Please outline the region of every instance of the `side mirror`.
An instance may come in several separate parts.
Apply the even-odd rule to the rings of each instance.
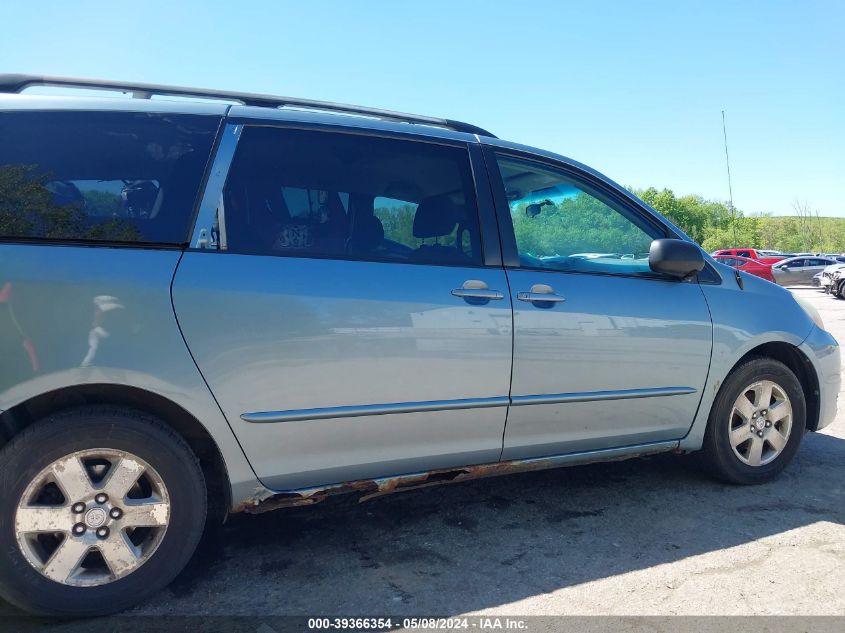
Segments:
[[[705,262],[703,255],[699,247],[693,243],[677,239],[657,239],[651,242],[648,261],[652,271],[680,279],[684,279],[698,272],[704,268]]]

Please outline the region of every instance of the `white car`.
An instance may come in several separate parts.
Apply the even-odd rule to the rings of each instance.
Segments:
[[[834,272],[845,267],[845,263],[837,263],[826,267],[821,271],[819,279],[819,285],[820,289],[827,293],[830,291],[831,284]]]

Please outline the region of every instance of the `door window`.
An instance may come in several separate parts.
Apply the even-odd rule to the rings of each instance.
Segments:
[[[662,230],[624,208],[606,200],[583,184],[560,171],[532,162],[505,156],[498,156],[498,163],[511,215],[520,262],[523,267],[568,271],[631,274],[650,273],[648,257],[651,241],[665,236]]]
[[[467,149],[449,146],[359,135],[247,126],[241,137],[224,192],[226,248],[235,252],[272,255],[383,260],[452,265],[480,265],[482,260],[479,224]]]
[[[789,268],[800,268],[805,266],[807,260],[803,259],[796,259],[789,262],[785,265]]]

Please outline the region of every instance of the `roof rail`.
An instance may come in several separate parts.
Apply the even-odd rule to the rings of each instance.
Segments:
[[[32,86],[53,86],[86,89],[110,90],[131,93],[134,98],[148,99],[153,95],[207,98],[233,101],[246,105],[275,108],[292,107],[347,114],[362,115],[389,121],[428,125],[446,128],[456,131],[496,138],[493,134],[475,125],[449,119],[409,114],[380,109],[306,99],[253,93],[221,91],[217,90],[141,83],[69,77],[16,74],[0,74],[0,93],[19,93]]]

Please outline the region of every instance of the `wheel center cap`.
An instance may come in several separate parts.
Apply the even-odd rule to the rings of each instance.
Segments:
[[[765,427],[765,422],[766,421],[761,418],[759,418],[756,422],[756,428],[759,430],[763,430]]]
[[[103,525],[107,519],[107,513],[102,507],[93,507],[85,515],[85,523],[90,528],[97,528]]]

